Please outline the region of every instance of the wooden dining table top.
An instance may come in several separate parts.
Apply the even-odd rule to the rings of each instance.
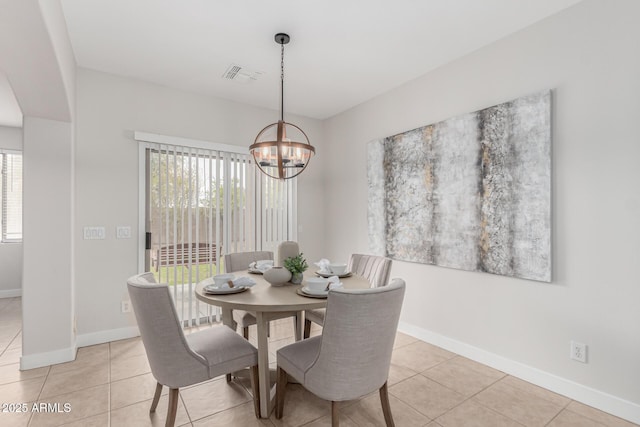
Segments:
[[[249,277],[257,283],[247,290],[239,293],[225,294],[212,294],[204,293],[203,288],[214,283],[212,277],[199,282],[196,287],[195,292],[197,299],[203,302],[224,308],[246,310],[246,311],[275,312],[298,311],[326,307],[326,299],[301,296],[297,292],[304,284],[305,279],[317,276],[314,271],[307,270],[304,274],[303,285],[286,284],[281,286],[273,286],[267,282],[261,274],[253,274],[245,270],[232,273],[237,277]],[[340,279],[346,289],[361,289],[371,287],[366,278],[354,275]]]

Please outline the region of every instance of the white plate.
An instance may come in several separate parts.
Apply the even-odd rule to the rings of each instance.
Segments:
[[[316,296],[321,295],[327,295],[328,293],[328,291],[324,290],[320,290],[318,291],[309,289],[307,286],[305,286],[301,288],[302,292],[308,295],[312,295]]]
[[[203,292],[206,294],[233,294],[243,292],[250,288],[243,286],[238,286],[231,288],[219,288],[212,285],[208,285],[203,288]]]
[[[304,293],[301,288],[297,288],[299,289],[296,289],[296,293],[304,297],[311,298],[325,299],[328,297],[328,293],[324,293],[319,295],[309,294]]]
[[[316,274],[321,277],[327,278],[329,277],[336,276],[335,274],[329,273],[323,273],[319,271],[317,271]],[[336,275],[340,278],[350,277],[352,275],[351,271],[340,275]]]
[[[254,274],[258,274],[262,275],[263,273],[263,271],[256,269],[249,268],[248,271],[248,273]]]

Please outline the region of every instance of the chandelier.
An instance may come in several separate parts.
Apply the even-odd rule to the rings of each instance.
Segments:
[[[273,178],[284,180],[296,177],[306,168],[311,158],[315,153],[315,148],[311,145],[307,136],[301,128],[293,124],[284,121],[284,45],[290,42],[289,34],[277,33],[274,40],[281,45],[281,89],[280,120],[267,126],[259,132],[254,142],[248,149],[255,159],[256,164],[263,173]]]

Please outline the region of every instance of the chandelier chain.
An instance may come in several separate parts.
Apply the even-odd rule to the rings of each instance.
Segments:
[[[281,47],[281,120],[284,121],[284,45],[282,42]]]

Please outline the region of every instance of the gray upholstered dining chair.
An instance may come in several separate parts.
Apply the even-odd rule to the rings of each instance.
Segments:
[[[354,274],[367,278],[373,287],[385,286],[388,282],[392,264],[392,260],[386,257],[361,254],[352,254],[347,269]]]
[[[237,271],[247,270],[251,263],[261,260],[274,260],[274,253],[270,251],[254,251],[252,252],[245,252],[233,253],[224,255],[225,267],[225,273],[231,273]],[[243,337],[248,340],[249,338],[249,326],[257,324],[255,314],[242,310],[233,310],[232,316],[236,326],[242,328]],[[285,312],[274,317],[274,320],[294,316],[294,329],[297,329],[298,322],[296,317],[300,314],[296,312]],[[232,374],[226,374],[227,383],[231,381]],[[298,336],[297,331],[295,336]]]
[[[276,255],[277,257],[275,264],[275,266],[284,267],[284,261],[288,258],[297,256],[300,252],[298,243],[295,241],[283,241],[278,244]]]
[[[392,260],[384,257],[378,256],[358,254],[352,254],[348,264],[347,270],[354,274],[367,278],[372,288],[384,286],[388,283],[392,264]],[[325,309],[305,310],[304,339],[308,338],[310,335],[311,322],[323,326],[325,318]]]
[[[274,260],[274,253],[270,251],[254,251],[252,252],[245,252],[233,253],[224,255],[225,272],[230,273],[248,269],[251,263],[262,260]],[[256,318],[253,314],[243,310],[234,310],[232,314],[234,321],[238,327],[242,328],[243,335],[245,339],[249,339],[249,326],[256,324]]]
[[[395,279],[387,286],[359,290],[339,289],[331,290],[328,295],[326,319],[322,335],[290,344],[277,351],[277,362],[276,419],[282,418],[288,374],[308,390],[322,399],[331,401],[332,426],[338,426],[339,412],[339,402],[358,398],[379,389],[382,408],[387,426],[394,426],[387,393],[387,380],[393,347],[405,289],[405,282],[401,279]]]
[[[225,272],[229,273],[237,271],[246,270],[250,263],[260,260],[273,260],[273,252],[267,251],[257,251],[253,252],[246,252],[226,254],[224,257],[225,263]],[[256,318],[254,314],[243,310],[234,310],[232,314],[234,322],[242,329],[244,338],[249,339],[249,326],[256,324]],[[297,313],[286,312],[274,318],[276,319],[297,316]],[[296,322],[294,326],[298,323]]]
[[[179,392],[179,388],[205,381],[227,373],[251,367],[251,380],[255,414],[259,417],[258,357],[256,348],[229,328],[224,326],[210,328],[187,335],[183,333],[167,284],[157,284],[152,273],[143,273],[127,279],[128,290],[142,339],[153,375],[157,382],[155,394],[149,412],[155,412],[164,385],[170,388],[166,426],[173,426],[176,418]]]

